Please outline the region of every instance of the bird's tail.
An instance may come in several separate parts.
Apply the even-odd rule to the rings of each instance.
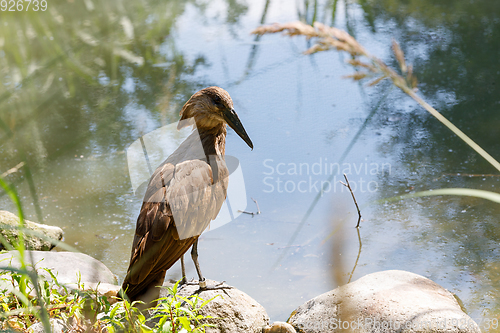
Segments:
[[[128,281],[127,276],[125,279],[120,290],[120,296],[122,299],[126,299],[132,303],[137,301],[141,303],[144,303],[145,307],[150,307],[156,305],[156,301],[159,297],[161,288],[166,272],[167,271],[161,271],[156,274],[151,274],[148,276],[147,281],[143,281],[138,284],[133,284]]]

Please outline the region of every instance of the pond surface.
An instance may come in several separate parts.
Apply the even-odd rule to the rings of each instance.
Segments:
[[[399,41],[419,80],[419,94],[496,158],[500,158],[500,81],[500,4],[493,1],[369,0],[349,1],[161,1],[130,4],[88,0],[81,2],[50,1],[46,12],[0,13],[0,174],[24,161],[26,166],[4,178],[17,186],[28,219],[63,227],[67,244],[104,262],[122,281],[128,265],[135,223],[143,198],[132,190],[126,149],[141,136],[176,121],[181,106],[197,89],[214,84],[223,87],[232,95],[236,110],[255,146],[253,151],[230,129],[225,153],[239,159],[246,189],[248,211],[258,211],[251,197],[258,202],[261,215],[241,214],[230,223],[203,234],[198,245],[203,273],[211,279],[224,280],[251,295],[266,308],[272,320],[286,320],[294,309],[311,298],[364,275],[381,270],[402,269],[426,276],[458,295],[471,316],[479,321],[500,316],[499,274],[500,270],[500,205],[472,197],[428,197],[381,204],[374,201],[422,190],[457,187],[499,191],[500,179],[497,171],[409,98],[386,82],[374,87],[341,78],[354,72],[345,62],[347,57],[333,51],[307,56],[301,53],[313,44],[302,38],[271,35],[257,38],[249,33],[263,22],[320,21],[349,31],[370,52],[395,67],[390,48],[392,37]],[[348,191],[341,183],[346,172],[363,215],[358,241],[356,208]],[[16,210],[5,194],[0,197],[0,209]],[[178,263],[167,274],[167,278],[180,279]],[[197,275],[189,261],[187,276]],[[326,180],[325,194],[319,193]]]

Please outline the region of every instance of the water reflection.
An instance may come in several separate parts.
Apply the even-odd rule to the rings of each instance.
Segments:
[[[3,55],[0,60],[3,69],[1,79],[2,119],[5,132],[2,137],[3,157],[7,163],[18,158],[15,146],[22,146],[32,167],[46,166],[46,161],[72,151],[71,155],[86,155],[121,150],[137,132],[149,131],[152,127],[145,122],[136,122],[135,115],[127,114],[127,106],[133,105],[136,115],[138,110],[146,110],[149,116],[167,122],[176,120],[176,105],[184,100],[199,84],[185,78],[205,61],[200,57],[188,63],[181,54],[176,51],[175,44],[169,36],[176,19],[183,11],[185,3],[177,1],[158,2],[144,6],[136,4],[117,4],[111,1],[95,3],[88,1],[84,2],[55,3],[44,13],[2,13],[2,28],[0,34]]]
[[[397,268],[426,275],[459,295],[473,316],[490,317],[500,309],[498,289],[498,205],[472,198],[422,198],[389,205],[365,206],[367,202],[417,190],[447,187],[467,187],[497,191],[500,177],[469,177],[446,175],[459,173],[482,174],[495,172],[460,141],[400,93],[385,86],[370,88],[340,79],[352,71],[335,52],[303,57],[300,52],[309,47],[306,40],[269,36],[256,40],[248,33],[261,23],[319,20],[348,30],[373,53],[390,62],[390,38],[396,37],[415,66],[422,95],[489,152],[499,157],[496,81],[500,69],[497,57],[499,24],[497,4],[490,1],[421,1],[385,1],[381,0],[278,2],[270,0],[248,2],[231,0],[206,3],[197,1],[158,1],[146,3],[94,2],[50,2],[47,13],[0,13],[0,172],[25,161],[28,168],[6,178],[18,186],[29,219],[42,221],[63,227],[67,243],[101,260],[122,279],[127,266],[133,230],[141,202],[131,190],[124,149],[141,136],[177,119],[178,110],[191,94],[203,86],[216,84],[229,89],[237,111],[255,142],[254,152],[248,152],[240,141],[228,139],[227,153],[239,158],[249,197],[257,198],[262,214],[253,217],[242,214],[237,220],[203,236],[199,244],[207,277],[228,281],[263,303],[273,320],[285,320],[293,309],[303,302],[336,286],[338,281],[347,281],[358,255],[359,243],[355,227],[357,215],[348,193],[339,186],[322,195],[295,239],[289,242],[318,193],[312,186],[304,192],[292,187],[270,190],[263,180],[267,177],[297,185],[300,181],[324,182],[330,174],[269,173],[263,161],[312,165],[319,160],[358,166],[363,163],[390,164],[390,172],[373,173],[353,170],[348,175],[351,183],[376,182],[376,192],[358,190],[355,196],[362,207],[363,219],[361,233],[363,247],[353,279],[374,271]],[[14,211],[5,194],[0,198],[0,208]],[[346,227],[332,237],[336,220],[342,220]],[[170,278],[179,278],[177,267],[168,273]],[[334,279],[331,274],[334,266],[342,278]],[[338,252],[331,250],[342,241]]]
[[[497,59],[500,25],[499,4],[488,1],[453,1],[416,1],[396,2],[375,0],[371,1],[360,1],[366,19],[373,31],[384,30],[385,26],[395,25],[397,37],[403,43],[405,52],[413,59],[420,83],[421,93],[445,115],[490,153],[498,158],[500,154],[497,106],[500,100],[496,83],[500,70]],[[457,268],[442,274],[434,271],[434,275],[448,275],[450,286],[470,297],[465,304],[473,314],[481,314],[489,318],[498,317],[499,303],[497,268],[498,256],[496,245],[500,240],[496,228],[500,207],[495,204],[472,198],[444,198],[438,202],[430,199],[421,202],[423,207],[419,209],[432,231],[419,233],[417,238],[419,246],[434,246]],[[387,195],[393,194],[396,182],[405,183],[408,188],[430,188],[461,187],[483,189],[498,192],[499,179],[497,175],[481,176],[497,171],[430,117],[420,115],[409,106],[394,99],[389,111],[400,119],[391,125],[399,135],[393,137],[391,146],[402,148],[401,165],[408,169],[384,187]]]

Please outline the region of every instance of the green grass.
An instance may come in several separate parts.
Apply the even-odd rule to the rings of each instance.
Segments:
[[[205,332],[205,327],[213,326],[206,321],[213,317],[200,314],[200,310],[212,300],[205,300],[196,295],[185,297],[177,296],[179,281],[172,287],[168,289],[169,296],[158,300],[157,306],[149,311],[153,314],[148,318],[135,306],[137,302],[130,303],[126,300],[108,300],[106,296],[100,296],[96,291],[84,290],[84,284],[79,280],[76,289],[72,290],[57,281],[57,277],[50,269],[42,268],[51,278],[46,277],[38,272],[36,268],[29,265],[29,252],[26,252],[24,222],[22,206],[14,187],[10,186],[0,178],[0,186],[11,198],[18,210],[19,219],[18,238],[8,241],[0,235],[0,241],[7,250],[17,250],[20,268],[12,268],[6,260],[0,262],[0,332],[12,332],[16,331],[27,332],[30,326],[41,321],[46,332],[51,332],[50,319],[60,319],[76,329],[89,332],[163,332],[167,333],[186,332]],[[53,240],[54,244],[64,244],[56,240]]]
[[[169,296],[159,299],[157,306],[149,310],[151,315],[148,317],[135,306],[138,302],[131,303],[127,300],[109,299],[105,296],[101,296],[94,290],[84,290],[84,283],[78,282],[77,289],[72,290],[59,283],[54,273],[48,269],[43,269],[52,277],[47,279],[44,275],[36,274],[36,270],[27,273],[22,270],[7,268],[3,267],[4,271],[0,273],[0,331],[16,331],[27,332],[29,327],[45,319],[44,325],[49,333],[49,318],[62,320],[74,329],[89,332],[163,332],[167,333],[184,332],[205,332],[205,328],[211,326],[206,320],[214,317],[201,315],[199,311],[213,299],[205,300],[197,295],[185,297],[177,295],[179,281],[172,287],[167,289]],[[30,280],[25,289],[20,287],[26,279]],[[37,284],[37,288],[32,284],[34,280]]]

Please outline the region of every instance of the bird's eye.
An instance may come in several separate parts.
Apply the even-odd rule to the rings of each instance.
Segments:
[[[220,97],[216,95],[216,96],[213,97],[213,101],[216,106],[222,106],[222,101]]]

